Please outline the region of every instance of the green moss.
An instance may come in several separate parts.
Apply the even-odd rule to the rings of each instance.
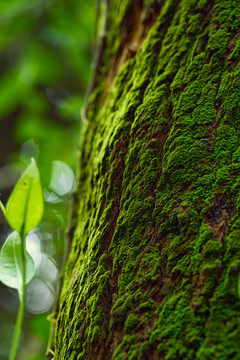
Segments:
[[[126,320],[124,326],[124,332],[127,334],[133,331],[136,327],[138,323],[138,318],[137,316],[133,314],[129,314],[129,315]]]
[[[91,343],[96,343],[99,339],[101,334],[101,330],[99,326],[95,326],[93,329],[92,335],[91,338]]]
[[[239,108],[240,94],[239,37],[237,32],[240,25],[240,5],[235,1],[178,0],[159,1],[161,12],[135,57],[126,61],[110,88],[106,101],[101,103],[104,90],[104,76],[111,57],[122,51],[120,37],[133,6],[128,0],[121,2],[110,0],[109,19],[109,36],[101,75],[103,80],[91,96],[88,113],[89,121],[85,126],[81,141],[79,182],[77,191],[79,195],[75,217],[76,226],[70,255],[65,271],[55,335],[55,347],[56,359],[89,358],[92,350],[110,343],[113,360],[151,358],[152,351],[157,357],[167,359],[238,359],[238,341],[240,333],[238,283],[240,251],[240,176],[240,113]],[[143,11],[147,11],[154,1],[145,1]]]
[[[150,345],[148,341],[146,341],[142,343],[139,350],[139,357],[140,359],[144,359],[146,358],[146,354],[147,354],[150,348]]]
[[[223,246],[221,245],[223,244],[218,241],[214,240],[209,240],[205,245],[203,248],[202,253],[204,258],[210,259],[211,258],[215,258],[220,255],[221,255]]]

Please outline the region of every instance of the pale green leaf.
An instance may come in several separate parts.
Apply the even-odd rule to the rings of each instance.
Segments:
[[[25,171],[15,186],[7,202],[6,207],[5,215],[10,226],[20,234],[24,233],[26,235],[29,231],[33,229],[38,225],[41,220],[43,213],[44,205],[41,185],[39,172],[36,163],[32,157],[30,164]]]
[[[0,281],[6,285],[13,288],[17,289],[21,295],[23,281],[22,278],[23,277],[22,272],[23,267],[22,263],[21,246],[21,240],[19,235],[15,230],[8,238],[4,244],[1,250],[0,255]],[[33,277],[35,273],[35,264],[33,259],[30,254],[26,251],[26,285],[30,282]]]
[[[1,200],[0,203],[0,207],[5,217],[6,217],[6,210]]]

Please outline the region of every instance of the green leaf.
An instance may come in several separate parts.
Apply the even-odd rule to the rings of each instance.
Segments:
[[[5,217],[6,217],[6,210],[1,200],[0,203],[0,207]]]
[[[22,278],[23,277],[22,272],[23,266],[22,262],[21,247],[22,247],[21,243],[21,239],[18,233],[15,230],[8,238],[4,244],[1,250],[0,255],[0,281],[6,285],[10,287],[14,288],[18,290],[19,294],[21,294],[23,281]],[[33,259],[30,254],[26,251],[26,285],[30,282],[33,277],[35,273],[35,264]]]
[[[20,234],[24,233],[26,235],[29,231],[33,229],[38,225],[41,220],[43,214],[44,204],[41,185],[39,173],[35,160],[32,158],[30,164],[25,171],[15,186],[7,202],[6,206],[5,215],[10,226]]]

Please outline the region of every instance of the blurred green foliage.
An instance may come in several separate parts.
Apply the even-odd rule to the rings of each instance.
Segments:
[[[37,277],[29,288],[29,309],[38,315],[27,314],[25,318],[24,339],[19,359],[32,360],[44,359],[49,327],[45,314],[31,305],[31,298],[35,305],[40,296],[36,292],[37,286],[48,286],[50,294],[54,298],[53,288],[56,284],[55,268],[55,260],[59,266],[62,253],[70,202],[71,184],[65,193],[63,187],[73,181],[70,167],[75,171],[78,141],[81,128],[81,119],[80,110],[83,105],[86,87],[89,80],[94,38],[94,24],[96,16],[96,0],[0,0],[0,186],[1,200],[5,202],[21,170],[25,168],[32,156],[36,158],[40,170],[46,204],[43,222],[33,236],[32,241],[36,252],[41,252]],[[11,340],[17,305],[17,301],[12,292],[0,286],[0,335],[0,355],[0,359],[6,359]],[[6,237],[3,231],[8,231],[0,216],[1,244]],[[48,268],[52,275],[52,279],[43,280]]]
[[[76,137],[80,122],[80,112],[84,99],[84,93],[89,77],[91,57],[91,44],[93,40],[93,33],[95,13],[95,7],[94,0],[83,1],[72,0],[0,0],[0,127],[5,120],[9,123],[8,131],[13,126],[13,136],[9,135],[9,140],[13,142],[10,154],[23,143],[32,138],[40,148],[39,157],[40,166],[48,167],[51,160],[60,159],[74,166],[75,155],[73,148],[76,143]],[[46,180],[45,173],[43,173],[44,181]],[[6,155],[9,160],[9,150]]]

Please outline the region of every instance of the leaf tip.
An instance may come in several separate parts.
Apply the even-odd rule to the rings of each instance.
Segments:
[[[1,200],[0,201],[0,207],[5,217],[6,217],[6,209],[3,204]]]

